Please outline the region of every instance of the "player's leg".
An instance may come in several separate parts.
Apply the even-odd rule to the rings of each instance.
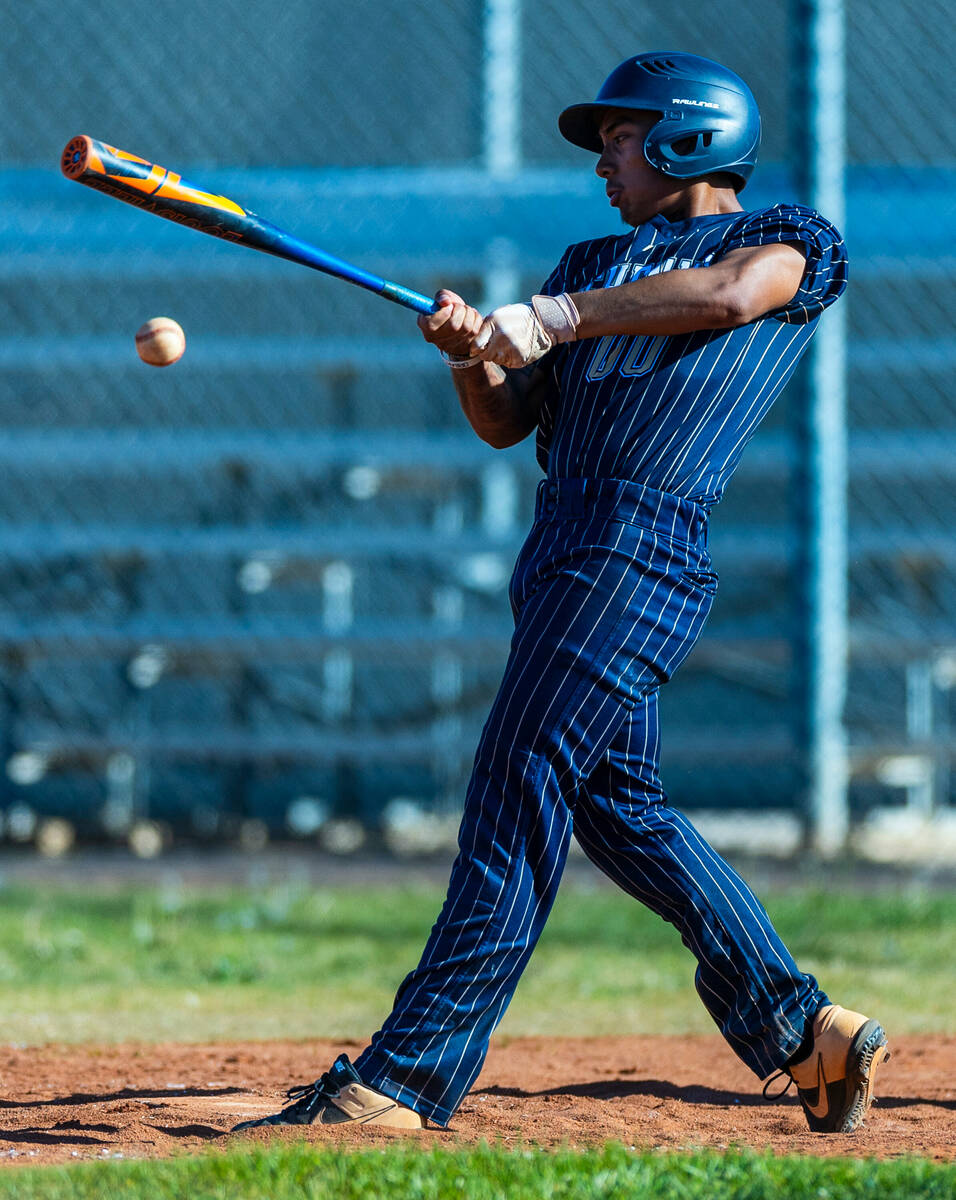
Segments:
[[[687,818],[667,804],[658,771],[660,744],[657,693],[654,689],[643,698],[582,787],[575,817],[575,835],[589,857],[620,886],[674,925],[697,959],[696,987],[706,1007],[736,1054],[761,1078],[807,1055],[804,1068],[793,1071],[812,1128],[850,1130],[863,1121],[872,1088],[872,1075],[886,1041],[877,1023],[832,1005],[811,974],[802,973],[774,928],[764,908],[747,884],[705,841]],[[824,1053],[831,1096],[817,1099],[816,1052]]]
[[[675,667],[699,633],[710,599],[685,579],[687,555],[675,553],[673,544],[682,502],[672,500],[666,537],[629,521],[607,520],[590,498],[575,494],[572,499],[583,519],[546,521],[529,540],[513,582],[517,626],[505,677],[482,736],[468,792],[448,896],[418,966],[401,985],[392,1012],[356,1065],[363,1084],[441,1124],[447,1122],[480,1071],[491,1031],[501,1017],[550,911],[570,836],[571,811],[580,781],[591,772],[625,717],[633,697]],[[654,493],[654,513],[667,500]]]
[[[574,829],[583,849],[616,883],[672,923],[698,960],[696,983],[701,998],[736,1053],[762,1078],[781,1066],[801,1046],[807,1021],[826,1001],[813,979],[800,971],[773,928],[765,910],[741,877],[711,848],[682,814],[667,804],[658,773],[659,733],[657,690],[645,695],[583,786]]]
[[[569,842],[571,813],[580,780],[591,772],[624,719],[636,691],[673,668],[699,633],[710,599],[684,580],[681,559],[647,529],[600,520],[600,529],[581,528],[586,522],[558,522],[547,531],[547,543],[524,557],[515,576],[516,632],[504,681],[482,736],[466,800],[459,855],[454,866],[447,899],[418,969],[404,981],[390,1016],[357,1065],[364,1079],[441,1123],[447,1122],[480,1071],[490,1034],[503,1013],[550,911]]]
[[[618,681],[608,669],[606,647],[617,646],[626,601],[612,605],[608,600],[622,585],[629,595],[637,583],[621,581],[634,570],[623,555],[616,563],[576,560],[577,570],[553,576],[521,605],[509,664],[480,742],[469,787],[447,898],[418,966],[403,982],[388,1018],[356,1065],[364,1080],[444,1125],[478,1076],[492,1031],[504,1012],[550,912],[566,858],[577,779],[590,770],[624,715]]]
[[[605,629],[589,608],[591,600],[602,599],[598,612],[608,611],[609,576],[596,565],[591,570],[550,577],[521,602],[508,666],[477,750],[459,834],[459,853],[452,868],[447,897],[416,968],[402,983],[388,1018],[354,1066],[364,1086],[440,1124],[446,1124],[480,1071],[490,1034],[503,1013],[549,913],[565,860],[572,822],[566,791],[574,788],[574,761],[589,769],[602,746],[588,752],[595,738],[609,739],[624,713],[612,686],[593,687],[593,680],[607,678],[603,651],[617,618]],[[330,1110],[326,1096],[339,1081],[322,1079],[313,1091],[268,1122],[293,1123]],[[576,714],[590,736],[561,737],[561,719],[568,710]],[[593,701],[580,714],[582,693]]]

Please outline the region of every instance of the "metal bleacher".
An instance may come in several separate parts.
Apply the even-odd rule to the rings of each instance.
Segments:
[[[439,806],[457,797],[509,643],[506,583],[540,476],[530,444],[499,454],[480,444],[465,426],[444,371],[407,312],[304,270],[158,222],[39,170],[0,173],[0,638],[6,805],[66,814],[86,833],[119,832],[144,815],[191,834],[220,834],[253,819],[278,834],[303,795],[372,826],[385,801],[400,795]],[[938,333],[902,342],[887,338],[876,316],[886,278],[951,278],[952,248],[941,233],[913,258],[891,217],[901,203],[931,231],[933,204],[952,181],[942,173],[873,193],[861,176],[850,191],[850,241],[858,260],[849,370],[855,417],[851,438],[851,557],[865,590],[868,566],[911,572],[930,599],[919,622],[876,606],[854,624],[855,647],[891,675],[953,641],[946,614],[955,563],[956,461],[938,413],[914,396],[893,420],[867,421],[866,396],[911,371],[952,373],[955,345],[941,305]],[[726,583],[709,632],[669,698],[667,756],[677,793],[710,799],[732,790],[737,804],[792,805],[796,783],[791,705],[794,515],[788,497],[795,453],[786,399],[754,442],[714,522],[713,553]],[[427,292],[442,284],[488,299],[506,285],[523,295],[535,288],[565,244],[608,229],[605,208],[585,172],[533,169],[503,182],[472,169],[207,173],[207,184],[332,250]],[[140,321],[165,312],[187,328],[188,354],[174,369],[153,372],[135,360],[132,335]],[[760,205],[787,187],[781,172],[765,167],[750,199]],[[907,740],[878,731],[859,754],[887,753]],[[884,729],[903,728],[900,697],[886,690]],[[896,528],[866,520],[875,497]],[[913,519],[914,486],[927,502]]]

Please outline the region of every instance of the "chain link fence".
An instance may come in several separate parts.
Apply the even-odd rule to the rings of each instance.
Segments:
[[[956,676],[956,500],[956,394],[953,387],[955,361],[956,269],[952,236],[956,226],[956,121],[943,111],[956,94],[947,64],[956,52],[956,32],[943,4],[908,1],[879,14],[862,2],[847,4],[848,186],[848,243],[855,260],[854,284],[849,294],[848,409],[850,460],[848,507],[850,538],[849,588],[851,651],[846,717],[856,767],[850,797],[858,818],[874,805],[901,806],[885,811],[889,854],[907,833],[895,818],[936,813],[953,803],[951,724]]]
[[[750,80],[765,118],[762,164],[744,198],[753,205],[796,197],[792,59],[799,5],[736,0],[704,24],[698,6],[564,0],[450,0],[443,4],[357,0],[343,13],[323,0],[289,0],[279,8],[198,0],[171,14],[141,0],[33,0],[6,12],[0,104],[17,117],[0,127],[0,194],[0,629],[4,834],[21,841],[69,825],[88,838],[139,836],[144,853],[170,835],[207,838],[321,835],[327,846],[345,851],[383,833],[391,846],[427,849],[449,826],[421,814],[454,813],[509,643],[506,579],[531,512],[537,469],[528,446],[495,454],[467,431],[444,371],[405,311],[287,264],[203,238],[66,183],[55,170],[63,144],[81,131],[165,164],[329,249],[427,292],[443,284],[490,304],[534,291],[567,243],[612,229],[589,157],[560,140],[554,118],[565,104],[592,96],[609,69],[632,50],[675,47],[721,59]],[[847,711],[853,813],[941,811],[952,804],[950,719],[956,674],[953,429],[956,290],[953,250],[956,147],[950,66],[956,47],[943,3],[847,3],[849,496],[851,654]],[[665,778],[675,802],[691,809],[801,812],[793,507],[797,388],[771,414],[714,517],[714,553],[724,581],[708,634],[665,695]],[[135,327],[160,313],[176,317],[190,339],[185,359],[167,372],[143,368],[132,350]]]

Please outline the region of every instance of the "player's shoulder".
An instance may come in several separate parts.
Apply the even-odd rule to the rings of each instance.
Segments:
[[[756,209],[733,213],[725,228],[725,237],[730,238],[746,234],[751,241],[765,240],[769,242],[780,241],[795,236],[801,240],[813,239],[836,245],[842,245],[843,239],[838,229],[825,217],[814,209],[802,204],[783,201]]]
[[[779,203],[761,209],[738,213],[734,222],[725,232],[719,255],[741,248],[785,244],[801,248],[805,257],[806,265],[800,287],[790,303],[773,314],[779,320],[796,325],[811,321],[844,292],[848,279],[848,258],[842,236],[833,224],[815,210],[801,204]]]

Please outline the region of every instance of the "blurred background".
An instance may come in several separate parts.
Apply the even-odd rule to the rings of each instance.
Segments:
[[[852,283],[815,355],[768,418],[714,516],[712,546],[722,590],[701,645],[664,694],[664,783],[718,845],[786,856],[809,842],[826,853],[956,863],[952,722],[956,679],[956,481],[955,26],[944,0],[729,0],[707,16],[690,0],[664,6],[627,0],[361,0],[156,4],[143,0],[32,0],[6,6],[0,84],[0,510],[0,831],[5,840],[59,855],[77,841],[126,845],[149,857],[176,843],[259,847],[297,839],[332,852],[442,853],[452,844],[474,745],[501,673],[511,628],[505,588],[540,478],[531,444],[495,453],[469,432],[437,354],[422,342],[411,313],[347,285],[155,219],[61,178],[58,157],[70,136],[84,132],[171,168],[324,248],[428,293],[448,285],[485,309],[535,292],[567,244],[617,230],[589,155],[560,140],[555,118],[564,105],[589,98],[627,53],[677,48],[718,58],[750,81],[765,119],[761,163],[742,200],[750,208],[783,199],[815,202],[846,231]],[[189,341],[183,361],[160,372],[136,359],[133,332],[157,314],[180,321]]]

